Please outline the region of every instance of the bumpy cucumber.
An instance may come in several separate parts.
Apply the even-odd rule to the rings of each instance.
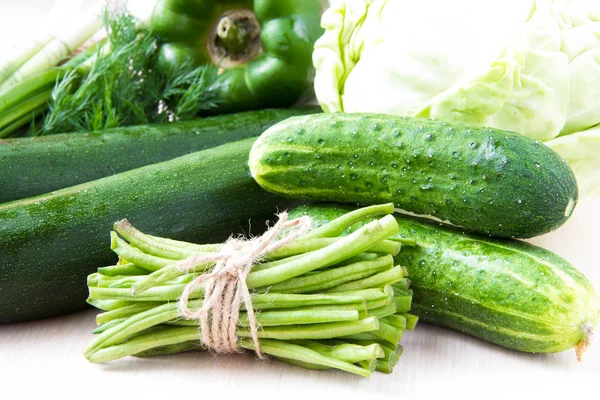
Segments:
[[[0,203],[38,195],[93,180],[150,164],[163,161],[230,142],[260,135],[263,131],[275,123],[291,116],[319,112],[315,106],[289,109],[270,109],[224,115],[181,122],[116,128],[92,133],[73,133],[34,137],[0,140]]]
[[[526,352],[557,352],[576,347],[579,357],[590,343],[592,330],[599,320],[600,300],[588,279],[565,260],[554,253],[522,241],[464,234],[452,228],[406,216],[397,217],[400,230],[397,237],[414,238],[418,244],[414,247],[404,246],[395,259],[396,264],[407,266],[413,294],[411,313],[415,313],[424,321],[456,329],[504,347]],[[290,213],[290,217],[311,216],[317,227],[351,210],[347,206],[327,205],[309,205],[298,207]]]
[[[262,222],[273,216],[277,208],[285,205],[285,201],[261,189],[250,176],[246,162],[254,137],[194,153],[167,161],[139,168],[44,195],[7,203],[0,206],[0,323],[20,321],[52,316],[84,308],[87,295],[86,277],[100,266],[113,264],[117,261],[110,247],[110,232],[115,221],[126,218],[145,231],[159,236],[204,243],[217,243],[226,239],[233,233],[247,232],[251,221],[255,233],[266,225]]]
[[[404,118],[390,115],[334,113],[295,117],[280,122],[263,133],[251,151],[249,163],[253,177],[267,190],[292,198],[366,204],[394,202],[397,207],[410,212],[434,217],[469,230],[494,236],[527,238],[546,233],[562,225],[571,214],[579,196],[574,174],[561,157],[542,144],[515,133],[485,128],[470,128],[431,120]]]

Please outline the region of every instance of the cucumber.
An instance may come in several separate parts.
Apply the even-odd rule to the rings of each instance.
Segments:
[[[527,238],[546,233],[562,225],[572,213],[578,198],[578,188],[573,173],[563,159],[546,146],[515,133],[485,128],[472,128],[430,120],[373,114],[352,114],[336,113],[294,117],[274,125],[262,134],[251,151],[249,162],[252,174],[259,184],[271,192],[299,199],[369,204],[392,202],[399,208],[412,213],[428,216],[473,231],[493,236]]]
[[[413,295],[411,312],[419,316],[421,320],[461,331],[504,347],[525,352],[558,352],[576,347],[579,358],[590,342],[593,328],[597,323],[600,311],[600,300],[588,279],[561,257],[542,248],[518,240],[491,238],[461,232],[449,227],[407,216],[397,217],[399,228],[398,238],[414,238],[418,244],[414,247],[404,246],[394,259],[396,264],[407,267]],[[317,227],[351,210],[346,206],[326,205],[309,205],[296,208],[290,214],[291,219],[307,215],[314,219],[313,227]],[[354,225],[350,231],[359,227]]]
[[[1,204],[0,206],[0,324],[53,316],[85,308],[87,295],[86,276],[101,266],[114,264],[117,260],[110,247],[110,232],[115,221],[126,218],[142,230],[158,236],[203,243],[217,243],[225,240],[233,233],[247,232],[251,221],[254,233],[259,233],[264,224],[285,202],[261,189],[250,177],[246,161],[255,137],[194,153],[167,161],[146,166],[44,195]]]
[[[135,126],[105,130],[94,133],[74,133],[15,139],[0,140],[0,203],[47,193],[146,165],[166,160],[229,142],[257,136],[274,123],[294,115],[301,115],[320,111],[316,106],[291,109],[275,109],[246,112],[173,123]]]

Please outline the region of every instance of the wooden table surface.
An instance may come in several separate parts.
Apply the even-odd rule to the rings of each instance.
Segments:
[[[281,396],[327,398],[376,398],[388,396],[398,398],[408,395],[412,398],[536,398],[600,398],[600,342],[589,349],[584,363],[577,363],[573,351],[549,355],[520,353],[504,349],[454,331],[420,323],[415,331],[407,332],[403,340],[405,352],[392,375],[377,373],[367,379],[336,371],[308,371],[272,360],[260,361],[249,354],[216,357],[208,353],[196,352],[150,359],[127,358],[107,365],[94,365],[85,360],[81,352],[92,336],[96,311],[90,310],[46,320],[0,326],[0,399],[27,399],[35,396],[90,399],[110,396],[114,398],[189,398],[217,396],[229,399],[235,395],[245,398]],[[578,205],[572,218],[557,231],[531,241],[563,256],[586,274],[600,291],[600,199],[584,199]],[[0,52],[31,35],[31,28],[42,25],[49,14],[60,15],[59,10],[79,10],[95,1],[15,0],[0,0]]]

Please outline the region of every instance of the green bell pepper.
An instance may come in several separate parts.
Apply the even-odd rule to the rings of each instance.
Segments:
[[[220,100],[216,112],[228,112],[260,108],[292,106],[312,87],[314,72],[312,64],[312,52],[314,43],[322,33],[320,26],[320,0],[257,0],[251,1],[229,0],[158,0],[152,14],[151,28],[163,40],[159,52],[159,63],[164,66],[173,66],[189,60],[196,65],[212,63],[219,67],[218,87]]]

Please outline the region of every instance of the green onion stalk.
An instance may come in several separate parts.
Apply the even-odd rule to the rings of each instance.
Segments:
[[[52,91],[56,83],[71,71],[78,69],[82,76],[89,68],[90,62],[85,63],[94,53],[95,49],[104,44],[104,39],[100,39],[91,49],[82,52],[75,56],[71,55],[86,42],[99,33],[102,27],[102,16],[99,8],[93,7],[69,29],[60,34],[46,33],[17,49],[0,62],[0,138],[5,137],[27,124],[48,109],[48,104],[52,98]]]
[[[407,244],[387,239],[399,229],[392,215],[393,204],[385,204],[358,209],[315,229],[268,253],[252,267],[245,280],[251,294],[251,313],[243,302],[234,328],[237,348],[260,353],[287,363],[309,369],[337,369],[367,377],[374,371],[391,373],[404,349],[400,343],[404,331],[415,327],[417,317],[409,313],[412,295],[406,269],[393,263],[393,257]],[[125,220],[114,223],[110,247],[119,257],[118,264],[99,268],[97,272],[88,276],[89,303],[102,311],[96,318],[98,326],[93,332],[95,336],[84,351],[85,358],[93,362],[108,362],[128,356],[145,357],[208,349],[202,344],[200,321],[183,317],[179,301],[189,284],[213,268],[214,263],[207,262],[188,265],[186,271],[176,267],[184,260],[218,254],[222,244],[200,245],[147,235]],[[188,309],[198,309],[203,305],[205,284],[198,284],[187,294]],[[340,236],[350,225],[377,217],[348,236]],[[256,318],[258,342],[252,339],[251,314]]]

